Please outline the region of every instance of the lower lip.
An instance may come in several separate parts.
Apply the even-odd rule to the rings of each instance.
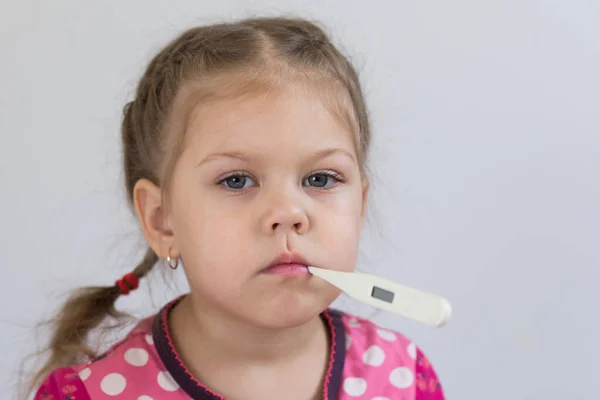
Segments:
[[[306,265],[300,264],[291,263],[289,264],[280,264],[270,267],[262,272],[266,274],[287,277],[298,277],[309,276],[310,274]]]

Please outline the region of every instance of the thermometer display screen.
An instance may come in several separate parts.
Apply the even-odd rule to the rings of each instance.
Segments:
[[[394,299],[394,293],[378,287],[374,286],[371,293],[371,297],[390,303],[392,303]]]

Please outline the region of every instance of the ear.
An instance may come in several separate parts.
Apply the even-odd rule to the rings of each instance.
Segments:
[[[363,179],[362,196],[362,208],[361,217],[364,222],[364,220],[366,214],[368,198],[370,185],[370,181],[368,177],[364,177]]]
[[[169,225],[168,217],[163,202],[161,189],[150,181],[146,179],[141,179],[135,184],[133,192],[133,201],[138,219],[142,228],[146,240],[155,253],[161,258],[166,258],[170,248],[172,257],[178,257],[178,251],[175,247],[174,235]]]

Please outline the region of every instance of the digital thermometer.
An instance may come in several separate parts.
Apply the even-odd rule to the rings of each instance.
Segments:
[[[320,278],[337,287],[351,297],[361,302],[387,311],[392,312],[427,325],[439,327],[445,325],[451,317],[451,307],[449,302],[444,298],[412,288],[372,275],[354,272],[345,272],[335,271],[309,266],[308,269],[311,274]]]

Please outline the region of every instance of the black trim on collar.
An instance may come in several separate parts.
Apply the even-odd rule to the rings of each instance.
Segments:
[[[172,309],[178,304],[182,297],[169,303],[154,317],[152,333],[156,349],[161,360],[169,373],[182,390],[193,399],[202,400],[227,400],[226,398],[212,391],[193,376],[183,363],[172,342],[168,324],[168,316]],[[341,386],[346,351],[345,342],[345,329],[342,319],[343,314],[336,310],[329,309],[323,312],[321,316],[327,324],[331,343],[329,363],[325,378],[325,383],[323,390],[327,400],[336,400]]]

